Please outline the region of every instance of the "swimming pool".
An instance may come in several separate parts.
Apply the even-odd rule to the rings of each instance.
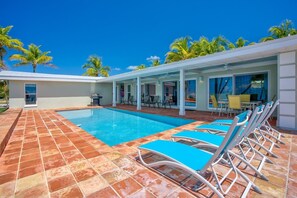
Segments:
[[[57,112],[61,115],[69,120],[73,123],[79,126],[86,131],[110,146],[112,146],[137,139],[143,137],[170,129],[187,124],[194,122],[194,120],[184,119],[145,113],[135,112],[124,110],[113,109],[107,108],[103,108],[99,109],[90,109],[67,111],[63,111]]]

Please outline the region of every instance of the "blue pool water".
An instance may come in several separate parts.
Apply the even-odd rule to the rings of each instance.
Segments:
[[[162,116],[158,115],[114,109],[103,108],[101,109],[91,109],[68,111],[62,111],[58,112],[58,113],[83,129],[94,136],[110,146],[113,146],[121,143],[130,141],[146,136],[167,130],[173,128],[187,124],[193,122],[194,120],[176,118],[167,116]]]

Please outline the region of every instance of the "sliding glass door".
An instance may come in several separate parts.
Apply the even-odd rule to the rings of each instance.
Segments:
[[[168,82],[163,82],[163,94],[164,92],[163,100],[169,100],[172,105],[177,105],[177,81],[166,81]]]
[[[267,102],[268,98],[268,73],[262,73],[258,74],[239,75],[235,75],[235,93],[236,95],[245,94],[250,94],[251,96],[251,100],[254,101],[258,101]]]
[[[209,100],[208,105],[209,103],[209,108],[211,108],[213,107],[212,102],[210,99],[212,94],[213,95],[216,97],[217,101],[222,100],[227,100],[228,96],[229,95],[233,93],[233,80],[232,76],[228,77],[222,77],[210,78],[209,81],[209,97],[208,95]]]
[[[196,107],[196,80],[186,80],[185,83],[185,106],[188,107]]]

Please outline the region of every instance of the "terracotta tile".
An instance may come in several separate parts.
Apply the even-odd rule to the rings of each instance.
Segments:
[[[1,165],[0,170],[0,175],[5,174],[12,172],[16,172],[18,169],[18,164],[13,164],[11,165]]]
[[[84,197],[81,191],[77,185],[74,185],[67,187],[57,191],[53,193],[51,193],[51,198],[69,197],[70,198],[80,198]]]
[[[60,160],[56,160],[58,161],[51,161],[44,163],[44,167],[46,171],[51,169],[54,168],[60,167],[66,165],[64,161]]]
[[[17,180],[16,191],[17,192],[32,188],[33,187],[46,182],[45,179],[45,177],[43,173],[39,173],[26,177],[22,178]]]
[[[71,185],[75,184],[75,181],[72,175],[70,174],[68,175],[67,175],[53,179],[49,181],[48,180],[48,184],[50,192],[54,192],[61,189]]]
[[[0,196],[3,197],[14,197],[15,187],[16,181],[12,181],[10,182],[4,183],[0,185]]]
[[[89,179],[79,182],[80,189],[81,188],[85,195],[89,195],[102,189],[108,186],[108,183],[100,176],[95,176]]]
[[[138,183],[131,178],[126,178],[128,179],[123,180],[112,185],[112,186],[120,196],[125,197],[134,193],[142,188]]]
[[[109,160],[103,155],[100,155],[100,156],[89,159],[88,160],[92,165],[96,167],[97,165],[107,161]]]
[[[89,168],[91,168],[91,167],[88,162],[87,160],[82,160],[84,161],[76,162],[75,162],[69,165],[70,170],[73,172],[75,172]]]
[[[43,167],[41,164],[39,165],[26,168],[23,169],[19,171],[18,179],[19,178],[21,178],[36,174],[37,173],[41,172],[43,171]]]
[[[57,178],[71,174],[71,172],[67,166],[62,166],[60,167],[51,169],[47,171],[46,172],[46,176],[48,181],[52,180],[53,179]]]
[[[73,146],[67,146],[69,147],[64,147],[60,148],[61,152],[65,152],[69,151],[78,150]]]
[[[67,163],[70,164],[74,162],[80,161],[85,159],[84,158],[79,152],[75,151],[69,151],[64,153],[63,154],[63,155]]]
[[[77,172],[74,173],[74,175],[76,179],[78,182],[81,181],[88,179],[98,174],[91,168],[89,168],[87,169],[81,170]]]
[[[104,156],[111,160],[114,160],[119,158],[123,156],[121,153],[117,152],[109,152],[111,153],[104,154]]]
[[[43,197],[47,197],[49,196],[48,191],[48,189],[45,183],[44,184],[40,184],[36,186],[20,191],[18,191],[15,195],[16,198],[21,197],[38,197],[42,198]]]
[[[102,176],[109,184],[113,184],[120,181],[125,179],[129,177],[129,175],[124,172],[124,171],[120,169],[116,169],[109,172],[105,172],[107,173],[102,174]]]
[[[104,172],[108,172],[110,171],[118,168],[115,164],[110,161],[106,161],[106,162],[99,164],[94,167],[96,171],[97,170],[100,174],[106,173]]]
[[[9,173],[1,175],[0,176],[0,185],[4,184],[5,183],[10,182],[16,179],[16,173]]]
[[[89,198],[119,198],[119,197],[112,188],[108,187],[106,188],[105,188],[101,190],[91,194],[88,196],[86,197]]]
[[[142,188],[142,189],[128,196],[130,198],[155,198],[155,196],[144,188]],[[176,197],[181,198],[181,197],[176,196]]]
[[[85,153],[84,152],[83,156],[88,159],[91,158],[98,157],[96,156],[102,155],[97,151],[91,151],[93,152]]]
[[[43,159],[44,164],[45,163],[53,161],[62,160],[63,160],[63,158],[61,154],[57,154],[53,155],[45,156]]]
[[[34,160],[27,161],[20,163],[20,170],[21,170],[25,168],[38,166],[42,165],[42,162],[40,158],[36,158],[38,159],[32,159]]]
[[[137,173],[133,176],[132,177],[141,184],[145,186],[149,185],[151,183],[155,180],[159,178],[156,174],[151,171],[146,169],[142,169],[142,170],[137,171]]]
[[[21,156],[21,162],[29,161],[32,160],[40,158],[40,154],[41,153],[37,152],[36,153],[24,155]]]
[[[163,197],[173,192],[177,187],[170,182],[164,179],[158,179],[156,180],[155,180],[147,186],[147,189],[151,192],[158,197]]]

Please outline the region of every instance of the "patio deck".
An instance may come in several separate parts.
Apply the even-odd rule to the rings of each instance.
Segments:
[[[24,110],[21,115],[14,129],[11,137],[0,159],[0,197],[110,197],[215,197],[209,189],[205,188],[197,192],[189,190],[197,181],[185,173],[177,169],[164,166],[158,168],[165,176],[157,173],[143,166],[135,160],[137,146],[143,143],[157,139],[170,139],[171,135],[184,129],[192,129],[197,125],[217,118],[206,112],[187,111],[187,118],[197,119],[197,122],[149,136],[116,146],[110,147],[75,125],[52,110]],[[251,190],[248,197],[295,197],[297,190],[297,135],[292,131],[284,131],[286,145],[281,145],[281,148],[275,148],[274,152],[280,156],[274,159],[275,164],[266,163],[263,169],[264,174],[269,178],[269,182],[250,176],[261,189],[263,194],[258,194]],[[143,112],[174,116],[178,115],[178,110],[166,109],[143,108]],[[238,182],[226,197],[239,197],[244,190],[244,183]],[[135,106],[118,106],[124,109],[135,110]],[[159,156],[149,156],[149,160],[156,160]],[[247,168],[246,173],[252,174]],[[221,171],[225,171],[223,166]],[[183,186],[179,185],[182,181]]]

